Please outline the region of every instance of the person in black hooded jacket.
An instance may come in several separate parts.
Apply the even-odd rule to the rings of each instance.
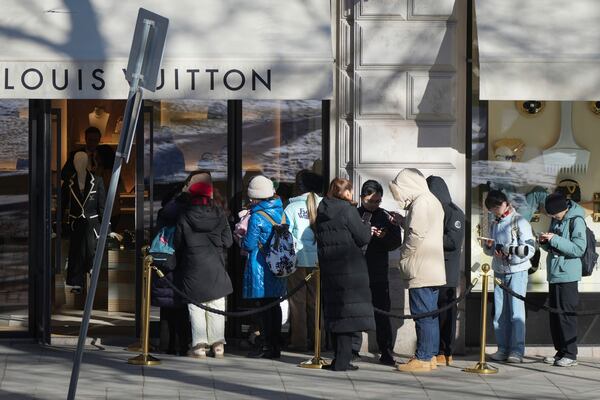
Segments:
[[[359,368],[350,363],[352,359],[352,337],[355,332],[375,329],[367,264],[361,248],[369,243],[371,236],[371,229],[368,223],[362,222],[357,209],[352,203],[352,183],[345,179],[336,178],[331,183],[327,197],[322,200],[317,210],[316,229],[318,256],[321,273],[325,328],[332,334],[335,353],[335,358],[330,368],[336,371],[354,370]]]
[[[460,279],[461,254],[464,237],[465,214],[457,205],[453,203],[447,186],[444,180],[440,177],[431,175],[426,180],[430,190],[440,202],[444,210],[444,225],[443,242],[446,276],[446,285],[440,288],[438,300],[438,309],[447,305],[456,299],[456,290],[459,285]],[[455,306],[439,314],[440,342],[437,362],[441,365],[452,365],[453,348],[456,329],[457,307]]]
[[[178,219],[175,233],[174,244],[177,261],[175,280],[188,301],[225,311],[225,297],[233,291],[231,281],[225,269],[224,249],[230,247],[233,241],[231,231],[224,211],[213,204],[211,181],[201,181],[192,184],[188,189],[190,199],[188,207]],[[203,358],[209,353],[216,358],[222,358],[224,354],[225,335],[225,318],[221,315],[208,312],[189,302],[188,307],[191,322],[192,338],[192,348],[187,354],[192,357]]]

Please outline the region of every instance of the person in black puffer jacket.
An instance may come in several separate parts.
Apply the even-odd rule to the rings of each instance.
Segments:
[[[160,280],[155,274],[151,282],[151,304],[160,308],[160,340],[159,348],[162,353],[172,354],[187,355],[191,337],[190,324],[187,306],[171,288],[166,281],[175,282],[177,253],[173,262],[159,267],[166,276]],[[198,181],[211,180],[210,172],[205,170],[198,170],[189,174],[182,186],[166,195],[162,202],[162,208],[158,211],[156,227],[156,234],[164,227],[175,227],[180,215],[186,210],[189,200],[188,186]]]
[[[369,243],[371,236],[371,229],[368,223],[362,221],[357,209],[352,203],[352,183],[345,179],[336,178],[331,183],[327,197],[323,199],[318,208],[316,224],[316,232],[318,255],[321,272],[325,328],[333,335],[335,358],[330,368],[336,371],[354,370],[359,368],[350,363],[352,358],[352,337],[355,332],[374,330],[375,326],[367,265],[361,248]]]
[[[225,333],[225,316],[205,311],[194,304],[199,304],[224,311],[226,296],[233,292],[232,284],[225,268],[224,250],[231,246],[233,242],[231,231],[224,211],[213,203],[212,183],[208,181],[193,183],[189,188],[190,203],[177,222],[174,241],[175,253],[178,259],[176,283],[185,296],[185,300],[190,301],[188,308],[191,323],[192,339],[192,348],[187,354],[192,357],[203,358],[208,354],[221,359],[224,355]]]
[[[446,277],[447,284],[440,288],[438,300],[438,309],[443,307],[455,300],[460,280],[461,255],[464,236],[465,214],[458,206],[453,203],[447,186],[444,180],[440,177],[431,175],[426,179],[430,192],[441,202],[444,212],[444,226],[443,241]],[[438,365],[452,365],[452,359],[454,339],[456,330],[457,307],[455,306],[439,314],[440,343],[438,355],[436,357]]]

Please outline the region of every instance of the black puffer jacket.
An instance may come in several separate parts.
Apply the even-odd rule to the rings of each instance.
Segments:
[[[388,281],[389,258],[389,252],[390,252],[400,247],[402,243],[402,235],[400,227],[390,222],[388,217],[382,208],[378,208],[372,215],[370,225],[380,229],[384,229],[385,235],[382,237],[372,237],[369,243],[365,254],[367,262],[370,282],[371,286],[378,283],[383,283]],[[365,211],[364,207],[359,207],[359,212],[361,218]]]
[[[441,177],[435,176],[428,176],[427,183],[431,193],[435,195],[442,205],[444,210],[444,227],[443,242],[446,276],[446,283],[445,287],[459,287],[460,275],[462,245],[464,240],[465,218],[465,214],[458,206],[453,203],[447,186],[445,182]]]
[[[233,291],[231,281],[225,269],[224,250],[232,245],[232,234],[226,216],[220,208],[209,206],[189,205],[179,218],[176,229],[174,243],[177,260],[177,267],[175,271],[175,281],[179,288],[196,303],[200,303],[225,297]]]
[[[317,242],[319,263],[321,267],[324,317],[326,327],[329,331],[337,333],[346,332],[355,332],[375,329],[373,311],[367,266],[361,247],[367,244],[371,237],[370,226],[362,222],[357,209],[348,202],[339,199],[325,198],[321,202],[318,208],[316,236]]]

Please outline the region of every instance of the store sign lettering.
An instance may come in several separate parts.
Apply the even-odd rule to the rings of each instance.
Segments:
[[[158,80],[157,93],[162,90],[177,91],[195,91],[199,90],[220,91],[224,89],[233,92],[242,90],[261,91],[272,91],[271,69],[257,70],[253,69],[219,68],[176,68],[161,69]],[[104,68],[83,69],[55,68],[39,68],[31,67],[15,70],[4,67],[2,71],[3,82],[0,86],[4,91],[30,91],[47,90],[60,92],[77,90],[78,91],[91,90],[99,92],[105,90],[110,83],[121,85],[125,84],[123,75],[115,78],[113,70],[110,78]],[[120,69],[123,74],[126,69]]]

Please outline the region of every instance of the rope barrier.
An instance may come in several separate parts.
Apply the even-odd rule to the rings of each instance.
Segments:
[[[391,318],[402,319],[411,319],[415,320],[437,315],[455,306],[459,303],[463,301],[466,297],[473,289],[476,284],[478,279],[474,279],[474,280],[459,297],[454,300],[450,303],[438,309],[423,313],[413,315],[409,314],[397,314],[374,307],[374,311],[379,314],[387,316]]]
[[[600,310],[590,310],[572,311],[568,311],[557,308],[551,307],[545,304],[541,305],[535,303],[527,299],[523,296],[515,292],[503,282],[497,278],[494,279],[496,285],[509,294],[514,297],[524,302],[525,304],[538,309],[540,308],[544,310],[552,313],[573,316],[600,315]]]
[[[195,302],[178,288],[170,281],[168,279],[164,279],[164,274],[157,267],[152,266],[159,278],[164,280],[165,283],[181,297],[190,303],[208,312],[233,318],[239,318],[261,313],[280,304],[291,297],[303,287],[304,287],[313,276],[314,272],[312,272],[297,286],[291,290],[284,296],[280,297],[276,300],[260,307],[245,311],[224,311],[206,306],[200,303]]]

